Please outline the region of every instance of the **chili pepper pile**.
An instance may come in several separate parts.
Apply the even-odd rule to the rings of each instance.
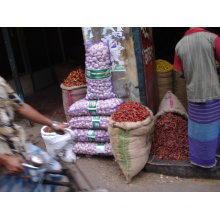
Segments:
[[[69,87],[84,85],[86,85],[85,71],[83,70],[79,69],[75,71],[73,71],[71,72],[65,80],[64,79],[63,85]]]
[[[151,150],[151,154],[157,156],[159,160],[160,159],[171,160],[177,160],[188,159],[189,155],[188,144],[188,133],[187,120],[185,119],[181,116],[171,113],[167,113],[163,115],[155,122],[154,137],[154,146]]]
[[[135,122],[142,121],[151,116],[150,113],[151,112],[147,110],[146,107],[141,104],[137,102],[131,101],[127,101],[129,102],[124,103],[118,107],[118,110],[112,115],[112,119],[117,122]]]

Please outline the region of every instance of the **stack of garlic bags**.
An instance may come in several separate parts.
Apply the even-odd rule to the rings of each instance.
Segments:
[[[108,129],[108,125],[111,114],[117,111],[117,107],[123,103],[123,100],[116,97],[116,95],[113,90],[111,73],[110,60],[110,55],[109,48],[107,43],[99,42],[94,43],[89,41],[86,45],[86,70],[87,92],[85,99],[82,99],[73,104],[69,109],[68,113],[72,118],[69,123],[74,132],[76,136],[76,142],[73,148],[73,152],[77,154],[96,155],[100,155],[113,156],[112,149],[107,129]]]

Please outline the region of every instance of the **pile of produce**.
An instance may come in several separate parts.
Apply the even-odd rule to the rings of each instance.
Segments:
[[[124,103],[118,107],[118,110],[112,115],[112,119],[117,122],[135,122],[142,121],[151,116],[149,111],[148,111],[146,107],[141,104],[137,102],[131,101]]]
[[[84,85],[86,85],[85,71],[80,69],[79,69],[75,71],[72,71],[64,81],[63,84],[64,86],[69,87]]]
[[[161,116],[161,117],[157,119],[155,123],[154,134],[154,146],[151,150],[151,154],[157,156],[159,160],[160,159],[171,160],[178,160],[187,159],[189,158],[188,139],[188,127],[187,120],[181,116],[173,113],[166,113]]]
[[[165,94],[169,91],[173,91],[173,73],[172,68],[173,70],[173,65],[168,62],[164,60],[158,59],[160,60],[156,60],[157,79],[158,84],[159,100],[161,102]]]
[[[109,116],[115,112],[116,112],[117,109],[119,105],[123,104],[123,100],[119,98],[110,98],[112,99],[100,100],[90,100],[82,99],[74,103],[75,104],[69,107],[68,114],[71,116],[93,116],[91,115],[98,116]]]
[[[87,70],[86,80],[87,82],[87,93],[86,98],[87,100],[96,99],[107,99],[116,97],[115,93],[113,91],[112,81],[111,77],[100,79],[98,80],[90,79],[91,74],[90,76],[88,75],[89,71]],[[109,72],[109,70],[106,71]]]
[[[164,72],[171,71],[173,69],[173,65],[171,64],[167,61],[161,59],[157,59],[159,60],[156,60],[156,68],[157,72]]]
[[[110,118],[108,127],[108,131],[113,152],[115,158],[122,171],[125,176],[128,184],[132,178],[140,172],[144,167],[148,161],[152,143],[152,136],[154,128],[155,117],[153,116],[153,112],[147,107],[137,102],[129,101],[119,106],[117,111]]]
[[[111,62],[110,61],[110,56],[108,44],[103,42],[97,42],[95,43],[91,42],[87,42],[86,45],[86,60],[85,65],[86,63],[86,69],[93,70],[98,70],[105,69],[109,68]]]
[[[73,130],[75,134],[75,140],[79,142],[89,142],[87,141],[96,142],[110,142],[108,132],[105,130],[101,130],[85,129],[73,129]]]
[[[116,97],[116,95],[113,90],[112,81],[110,61],[110,53],[109,48],[107,43],[101,42],[87,42],[86,45],[86,73],[87,89],[87,93],[86,98],[87,100],[98,99],[98,100],[102,99],[102,100]]]
[[[86,56],[86,60],[85,64],[86,68],[86,73],[87,91],[85,99],[80,100],[71,105],[67,113],[72,118],[69,123],[76,136],[76,142],[73,148],[73,152],[77,154],[102,155],[112,156],[113,155],[109,137],[107,129],[109,121],[111,115],[117,111],[118,106],[122,104],[123,100],[117,97],[113,90],[111,71],[110,52],[109,48],[108,43],[100,42],[85,42]]]
[[[110,117],[111,116],[81,116],[77,117],[73,117],[70,121],[69,124],[72,128],[72,126],[75,128],[92,129],[102,129],[106,130],[108,129],[108,125]]]
[[[109,156],[113,156],[112,151],[112,145],[111,147],[110,143],[104,143],[86,142],[76,142],[73,149],[74,153],[79,154],[96,155],[102,155]]]

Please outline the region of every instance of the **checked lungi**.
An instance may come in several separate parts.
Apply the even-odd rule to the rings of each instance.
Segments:
[[[200,166],[206,168],[210,168],[216,165],[216,156],[218,153],[220,142],[220,99],[214,100],[203,103],[195,103],[189,102],[188,108],[189,108],[188,134],[190,160],[192,164]]]

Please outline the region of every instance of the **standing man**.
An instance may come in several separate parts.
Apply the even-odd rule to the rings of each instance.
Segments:
[[[189,115],[188,126],[188,136],[190,160],[193,165],[205,168],[211,168],[216,166],[216,156],[218,152],[220,141],[220,85],[216,68],[215,59],[220,63],[220,37],[217,35],[208,31],[203,28],[190,28],[183,37],[177,44],[175,49],[174,68],[178,70],[179,76],[185,78],[186,81],[187,97],[189,103],[188,108]]]

